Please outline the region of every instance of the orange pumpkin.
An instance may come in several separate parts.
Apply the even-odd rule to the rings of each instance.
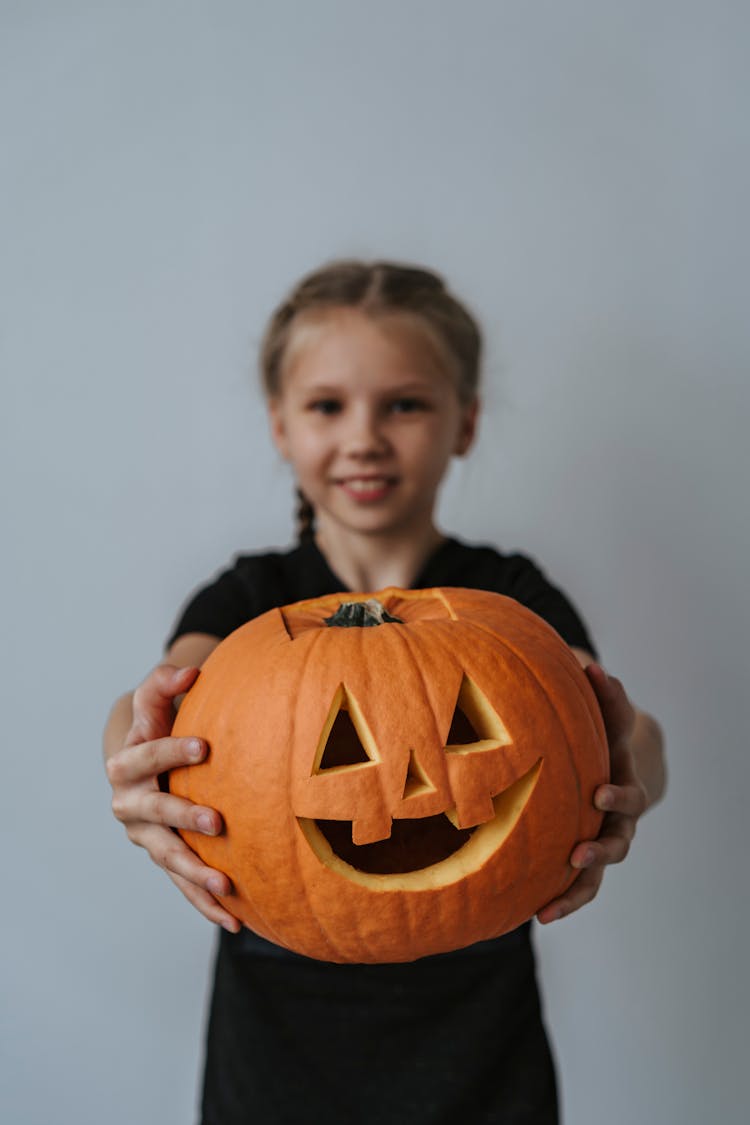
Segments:
[[[206,738],[211,750],[206,762],[171,772],[170,791],[221,811],[226,831],[215,839],[186,831],[183,836],[205,862],[230,876],[235,891],[224,903],[246,925],[274,942],[315,958],[343,962],[404,961],[461,947],[515,929],[569,885],[575,875],[568,858],[576,842],[596,836],[602,818],[592,805],[593,790],[609,775],[606,736],[596,698],[573,653],[547,623],[512,599],[483,591],[449,588],[412,591],[390,588],[374,594],[327,596],[272,610],[235,631],[211,654],[179,711],[173,734]]]

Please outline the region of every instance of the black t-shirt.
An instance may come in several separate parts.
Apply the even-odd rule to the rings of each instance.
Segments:
[[[331,569],[314,541],[309,540],[289,551],[239,555],[231,568],[222,571],[214,581],[197,591],[183,609],[167,643],[186,633],[199,632],[223,638],[246,622],[275,607],[346,590],[346,586]],[[546,620],[568,644],[596,654],[585,625],[569,600],[527,556],[517,553],[505,555],[488,546],[473,546],[449,537],[436,548],[413,583],[415,589],[449,586],[488,590],[514,598]]]
[[[512,933],[454,952],[397,965],[335,965],[314,961],[275,946],[244,928],[236,935],[220,932],[205,1059],[202,1125],[236,1125],[254,1119],[268,1125],[297,1125],[300,1120],[383,1125],[437,1125],[453,1118],[508,1125],[555,1125],[557,1114],[554,1068],[542,1020],[528,923]],[[186,603],[167,643],[186,633],[199,632],[221,637],[272,608],[346,589],[316,545],[309,540],[289,551],[242,555]],[[569,645],[597,654],[586,628],[570,601],[526,555],[501,553],[488,546],[471,546],[451,537],[439,544],[412,585],[416,588],[447,586],[482,589],[513,597],[545,619]]]

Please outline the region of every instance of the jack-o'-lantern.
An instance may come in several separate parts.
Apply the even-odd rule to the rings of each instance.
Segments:
[[[411,591],[392,588],[373,594],[327,596],[271,611],[235,631],[213,651],[178,712],[173,734],[203,737],[211,747],[206,761],[171,773],[170,791],[219,810],[226,830],[215,839],[186,831],[183,836],[206,863],[228,874],[235,890],[223,904],[249,927],[275,942],[314,958],[345,962],[402,961],[462,947],[513,929],[566,889],[575,875],[568,858],[577,841],[596,836],[601,818],[592,805],[593,790],[608,777],[606,734],[595,696],[573,653],[548,624],[512,599],[486,592],[451,588]]]

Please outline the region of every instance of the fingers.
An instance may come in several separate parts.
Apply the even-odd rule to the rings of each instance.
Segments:
[[[635,834],[637,822],[646,805],[645,791],[637,784],[618,786],[609,784],[599,787],[594,794],[594,803],[597,808],[608,811],[603,821],[600,833],[596,840],[579,843],[573,851],[570,861],[575,868],[586,868],[595,865],[604,866],[621,862],[626,857]]]
[[[137,688],[133,696],[133,723],[126,739],[126,746],[160,737],[168,733],[172,725],[175,698],[188,690],[198,676],[199,669],[195,667],[186,667],[178,668],[174,665],[164,664],[156,667]]]
[[[176,767],[193,764],[202,760],[207,754],[207,745],[202,739],[162,737],[135,745],[128,745],[110,756],[107,763],[107,775],[112,786],[132,784],[147,780]]]
[[[219,895],[231,894],[232,888],[231,882],[225,874],[207,866],[200,859],[177,834],[162,826],[144,823],[130,824],[127,830],[128,836],[132,842],[145,849],[154,863],[165,869],[170,876],[177,876],[212,894]]]
[[[622,785],[604,785],[599,787],[594,794],[594,805],[603,812],[610,812],[637,819],[642,815],[645,810],[647,801],[645,791],[641,785],[635,782]]]
[[[608,813],[604,820],[602,832],[596,840],[579,843],[574,849],[570,858],[571,866],[579,870],[579,875],[565,894],[547,905],[536,916],[541,924],[547,924],[567,916],[593,900],[598,892],[606,866],[621,863],[628,855],[636,830],[637,817],[627,811],[637,807],[642,796],[634,786],[632,792],[627,791],[628,787],[608,787],[603,790],[613,790],[614,805],[623,812]]]
[[[214,810],[161,791],[156,784],[156,778],[161,774],[179,766],[194,764],[204,758],[207,752],[207,745],[203,740],[192,738],[179,739],[167,737],[125,748],[112,755],[107,762],[107,774],[113,790],[112,809],[114,816],[127,826],[140,823],[155,824],[196,831],[209,835],[216,835],[222,831],[223,823],[220,814]]]
[[[578,844],[571,855],[570,862],[573,867],[581,869],[590,868],[595,866],[602,867],[622,862],[626,857],[635,834],[635,822],[630,818],[617,818],[613,817],[597,840]]]
[[[603,876],[603,868],[596,867],[592,869],[582,872],[564,895],[546,905],[536,916],[539,923],[545,925],[558,920],[572,913],[593,900],[599,889]]]
[[[565,894],[547,905],[536,915],[542,925],[558,920],[572,913],[593,900],[598,892],[606,867],[623,861],[628,854],[635,832],[636,821],[632,816],[609,814],[605,820],[605,828],[596,840],[583,842],[577,845],[570,857],[571,866],[580,870],[580,874]]]
[[[223,829],[222,818],[217,811],[161,791],[157,782],[159,775],[179,766],[194,764],[204,759],[209,747],[199,738],[170,738],[175,699],[192,687],[200,669],[163,664],[155,668],[133,694],[133,721],[123,748],[109,757],[106,769],[113,791],[112,812],[124,825],[129,839],[146,850],[153,862],[164,869],[190,903],[208,919],[235,933],[241,925],[214,897],[232,894],[232,884],[226,875],[207,866],[172,829],[192,830],[207,835],[218,835]]]
[[[606,813],[598,839],[577,844],[570,857],[571,866],[581,872],[565,893],[536,913],[540,924],[548,924],[572,913],[591,901],[597,894],[607,866],[622,862],[626,857],[635,834],[637,820],[646,808],[646,795],[636,776],[629,740],[635,724],[636,713],[619,680],[608,675],[601,665],[593,663],[586,667],[585,672],[595,692],[605,725],[610,754],[611,782],[597,788],[593,799],[595,807]]]
[[[193,831],[209,836],[219,835],[223,828],[222,818],[216,810],[192,803],[186,799],[163,793],[157,789],[124,788],[113,792],[112,809],[114,816],[128,827],[132,825],[150,824]]]
[[[230,932],[237,933],[241,927],[240,922],[224,908],[215,896],[223,896],[232,893],[232,883],[226,875],[204,865],[179,837],[165,829],[146,826],[140,834],[136,831],[129,832],[133,841],[145,847],[153,861],[164,868],[171,879],[191,904],[210,921],[222,926]]]
[[[229,932],[236,933],[241,929],[241,922],[225,910],[209,892],[178,875],[170,872],[171,879],[192,905],[204,915],[208,920],[221,926]]]

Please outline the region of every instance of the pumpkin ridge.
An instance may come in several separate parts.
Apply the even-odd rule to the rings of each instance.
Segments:
[[[302,858],[301,846],[304,840],[297,818],[292,815],[294,840],[294,859],[296,882],[301,889],[306,904],[308,917],[314,921],[323,939],[338,958],[345,960],[345,954],[332,937],[312,903],[306,878],[304,876],[305,864]],[[325,630],[314,631],[297,678],[303,679],[314,650],[318,645],[321,637],[325,635]],[[286,780],[290,783],[293,766],[297,763],[294,755],[286,755],[287,771]],[[299,696],[292,711],[292,733],[293,735]],[[296,745],[292,738],[291,745]]]
[[[579,678],[573,675],[571,669],[567,666],[569,662],[561,659],[558,662],[560,667],[565,669],[570,685],[575,688],[577,695],[583,702],[592,726],[596,741],[601,744],[608,745],[606,731],[601,711],[595,695],[586,678],[586,687],[591,690],[584,690],[584,684]],[[576,669],[580,668],[577,658],[572,652],[571,657],[575,662]]]
[[[571,670],[566,666],[567,662],[560,659],[558,663],[559,667],[565,671],[566,681],[570,684],[571,690],[575,690],[578,698],[582,701],[584,710],[590,722],[595,742],[608,746],[606,732],[601,714],[593,692],[585,691],[583,684],[578,677],[573,676]],[[581,821],[587,806],[581,791],[581,781],[579,769],[574,769],[573,774],[579,796],[579,838],[585,835],[585,827]],[[608,754],[607,756],[606,780],[609,776]],[[571,654],[576,662],[576,668],[580,667],[575,656]],[[591,801],[591,794],[587,800]]]
[[[482,632],[489,634],[516,657],[536,683],[544,696],[552,714],[558,716],[559,712],[552,699],[546,686],[540,679],[536,670],[529,662],[506,637],[499,637],[490,627],[479,621],[471,622]],[[573,777],[576,785],[576,791],[580,801],[580,782],[578,777],[574,755],[567,729],[564,724],[559,723],[564,735],[566,747]]]
[[[570,660],[562,659],[564,650],[557,650],[551,653],[555,661],[556,668],[565,676],[566,680],[583,704],[595,736],[594,741],[606,745],[606,733],[600,711],[593,692],[584,690],[583,684],[579,677],[572,674],[572,668],[582,671],[575,655],[568,649]],[[580,790],[580,777],[577,768],[573,773],[579,797],[583,797]],[[523,659],[514,647],[504,640],[504,643],[522,659]],[[528,630],[522,629],[524,637],[530,636]]]
[[[314,921],[327,947],[338,957],[343,958],[341,948],[337,946],[325,928],[311,902],[304,873],[305,868],[300,859],[297,817],[293,821],[292,831],[296,841],[293,845],[293,880],[287,879],[287,893],[298,895],[305,899],[308,918]],[[299,703],[298,698],[289,710],[290,729],[289,734],[290,745],[295,747],[295,731],[297,724],[297,710]],[[305,673],[313,650],[320,634],[315,631],[311,636],[301,665],[300,676]],[[292,755],[281,755],[284,765],[284,776],[288,785],[296,760]],[[290,948],[289,939],[272,938],[284,947]],[[250,896],[243,888],[243,895],[247,900],[252,901]],[[273,934],[273,927],[269,926],[269,931]],[[293,638],[289,637],[289,642],[293,643]],[[267,924],[263,916],[263,925]]]
[[[506,636],[494,631],[493,627],[477,619],[473,618],[463,620],[480,632],[492,638],[493,642],[507,651],[515,657],[539,689],[545,700],[550,713],[555,720],[558,728],[561,732],[578,800],[576,804],[579,830],[581,821],[581,801],[580,782],[575,758],[567,727],[561,720],[559,710],[555,705],[546,686],[540,679],[537,671]],[[524,837],[524,848],[529,851],[528,830],[526,819],[523,815],[524,808],[515,825],[515,832]],[[571,883],[570,868],[560,886],[560,892]],[[538,644],[538,639],[532,635],[531,639]]]
[[[243,886],[241,896],[250,906],[259,919],[263,928],[263,936],[286,948],[290,948],[288,940],[277,933],[276,926],[268,918],[268,910],[263,908],[261,903],[257,901],[258,896],[252,894],[248,888]],[[296,708],[290,708],[290,735],[293,739],[296,721]],[[289,756],[285,756],[284,761],[285,775],[288,781],[292,766]],[[293,639],[287,632],[289,644]],[[321,935],[326,940],[326,935],[323,931]],[[283,615],[279,615],[284,623]],[[335,949],[330,942],[331,947]],[[280,614],[279,610],[275,611]]]
[[[311,902],[307,881],[304,877],[304,866],[301,856],[301,848],[304,838],[298,821],[295,817],[294,831],[294,857],[296,881],[301,890],[305,902],[307,918],[313,921],[327,945],[340,960],[346,960],[346,956],[340,946],[332,940],[329,932],[323,924],[318,912]]]
[[[412,647],[411,638],[406,629],[396,634],[398,642],[405,651],[418,676],[425,699],[429,699],[431,694],[421,661],[418,658],[420,653]],[[429,713],[435,736],[435,745],[444,746],[443,732],[438,728],[438,722],[432,707],[429,707]],[[449,808],[457,803],[450,784],[450,777],[446,768],[446,782],[450,803]],[[458,673],[459,692],[463,670],[460,665],[451,654],[451,663]],[[422,767],[429,776],[428,772],[422,763]],[[432,778],[433,786],[436,780]],[[450,720],[448,729],[450,730]]]
[[[390,794],[387,788],[387,779],[379,772],[377,779],[379,783],[381,792],[381,799],[384,803],[384,808],[389,809],[391,805]],[[389,638],[393,635],[397,638],[395,643],[402,644],[401,630],[390,630],[386,639],[387,643],[391,643]],[[366,635],[361,634],[359,638],[359,646],[361,650],[367,642]],[[361,660],[366,661],[366,653],[361,651]],[[393,815],[389,813],[392,827],[393,819]],[[407,755],[407,774],[409,760]]]
[[[577,761],[566,724],[560,721],[560,712],[553,702],[547,688],[540,679],[536,669],[531,666],[529,662],[507,638],[497,636],[490,627],[479,621],[471,622],[481,631],[490,635],[515,656],[533,677],[545,697],[552,712],[558,719],[558,724],[563,733],[570,766],[570,773],[577,795],[577,818],[578,830],[576,834],[578,840],[582,835],[588,835],[582,822],[587,810],[587,803],[583,798]],[[580,698],[583,694],[565,662],[554,655],[556,667],[564,670],[567,681],[576,686]],[[586,711],[590,718],[591,713],[587,706]],[[577,659],[571,651],[572,660]],[[563,887],[569,885],[570,879]]]

